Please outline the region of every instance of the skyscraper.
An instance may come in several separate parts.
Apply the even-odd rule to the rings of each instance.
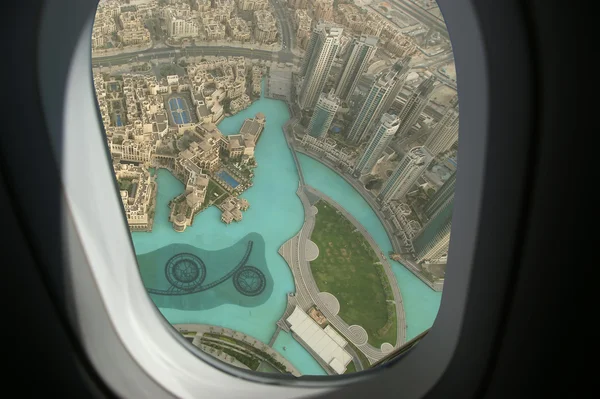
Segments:
[[[308,134],[314,137],[323,137],[327,134],[336,112],[341,102],[339,98],[335,95],[332,89],[329,94],[321,93],[316,105],[311,119],[308,126]]]
[[[440,210],[424,227],[418,235],[412,241],[415,255],[417,262],[429,261],[433,262],[437,261],[447,253],[449,245],[452,222],[453,200],[449,200]]]
[[[325,23],[319,23],[312,34],[301,70],[301,74],[305,76],[299,96],[299,106],[303,109],[312,109],[316,103],[325,85],[334,60],[340,46],[340,40],[342,33],[342,28],[333,26]]]
[[[406,57],[399,61],[386,73],[381,73],[376,77],[375,81],[355,118],[348,135],[348,139],[355,143],[362,141],[379,120],[383,114],[388,111],[403,85],[409,70],[408,65],[411,57]]]
[[[428,137],[424,145],[435,156],[451,148],[454,143],[458,140],[459,118],[458,103],[449,105],[442,117]]]
[[[342,100],[347,101],[354,91],[359,80],[362,75],[366,70],[369,62],[376,50],[377,37],[371,36],[363,35],[359,38],[354,39],[350,53],[345,62],[345,67],[337,83],[336,94]]]
[[[428,201],[424,208],[424,212],[428,219],[432,219],[447,203],[453,200],[455,191],[456,175],[455,171],[448,179]]]
[[[370,140],[364,152],[359,159],[354,170],[356,177],[370,172],[397,130],[399,126],[399,120],[397,116],[386,113],[381,118],[380,122]]]
[[[422,147],[414,147],[403,158],[397,168],[388,179],[378,196],[378,200],[384,204],[395,197],[403,197],[412,187],[417,179],[427,167],[433,158],[426,148]]]
[[[408,98],[404,106],[398,115],[401,122],[400,128],[398,130],[398,137],[401,137],[407,134],[411,127],[417,122],[420,115],[427,105],[433,91],[435,81],[435,77],[432,75],[431,77],[423,81],[413,92]]]

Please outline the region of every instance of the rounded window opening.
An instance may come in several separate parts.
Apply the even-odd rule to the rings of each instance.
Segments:
[[[405,0],[398,2],[353,0],[109,0],[99,2],[92,34],[92,63],[97,100],[143,283],[151,299],[170,323],[198,349],[232,366],[259,372],[325,376],[354,373],[375,367],[412,346],[433,324],[441,300],[451,228],[456,171],[459,110],[452,48],[439,7],[434,0]]]

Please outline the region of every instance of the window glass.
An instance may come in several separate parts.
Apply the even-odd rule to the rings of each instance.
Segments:
[[[295,376],[347,374],[364,370],[385,359],[431,327],[439,307],[448,253],[457,165],[458,105],[453,53],[442,15],[434,0],[111,0],[99,2],[92,34],[92,61],[95,89],[115,176],[136,252],[140,274],[149,296],[166,318],[193,346],[233,366],[268,373],[288,373]]]

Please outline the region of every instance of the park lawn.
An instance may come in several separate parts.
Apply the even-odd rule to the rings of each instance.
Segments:
[[[377,268],[378,258],[369,244],[360,232],[356,231],[352,223],[333,207],[321,199],[314,205],[319,209],[311,239],[319,248],[319,257],[310,263],[313,276],[320,291],[332,293],[338,300],[340,304],[339,316],[350,325],[357,324],[365,328],[369,337],[368,342],[378,348],[385,342],[395,345],[397,337],[395,311],[390,315],[387,299],[392,299],[387,278],[383,283]]]
[[[354,366],[354,361],[351,361],[347,366],[347,368],[344,374],[348,374],[355,373],[356,371],[355,364]]]
[[[225,190],[223,189],[216,183],[211,179],[209,182],[207,189],[207,192],[205,196],[206,201],[213,201],[216,205],[220,203],[224,200],[226,196],[223,194],[226,194]],[[218,194],[218,197],[214,196],[214,192]]]

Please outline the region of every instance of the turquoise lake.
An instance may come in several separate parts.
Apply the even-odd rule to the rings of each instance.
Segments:
[[[285,311],[287,293],[295,291],[292,276],[287,264],[277,252],[280,246],[300,230],[304,218],[302,205],[295,193],[298,185],[298,175],[281,128],[289,118],[288,108],[283,101],[261,98],[245,110],[221,122],[218,127],[225,134],[237,134],[244,120],[261,111],[266,117],[265,129],[257,145],[255,154],[258,166],[255,172],[254,185],[241,196],[251,203],[241,222],[227,225],[220,221],[220,211],[213,206],[196,216],[193,224],[182,233],[176,233],[168,219],[168,202],[183,191],[184,186],[165,169],[157,170],[158,193],[155,220],[152,233],[133,232],[132,237],[142,272],[156,277],[144,277],[147,288],[153,282],[160,288],[169,256],[182,248],[203,260],[206,267],[206,275],[201,287],[222,276],[232,269],[243,252],[248,239],[254,237],[261,245],[247,263],[260,269],[266,277],[267,287],[256,297],[248,297],[232,292],[233,279],[223,282],[219,291],[194,293],[194,300],[158,299],[156,295],[151,295],[161,312],[170,323],[202,323],[218,325],[240,331],[268,343],[276,328],[275,323]],[[337,174],[322,164],[306,156],[299,154],[306,182],[327,194],[347,209],[363,224],[385,253],[391,250],[391,244],[378,218],[361,196]],[[391,261],[403,297],[408,327],[407,340],[433,325],[442,294],[434,292],[400,264]],[[324,369],[288,334],[281,333],[273,346],[304,374],[325,375]]]

